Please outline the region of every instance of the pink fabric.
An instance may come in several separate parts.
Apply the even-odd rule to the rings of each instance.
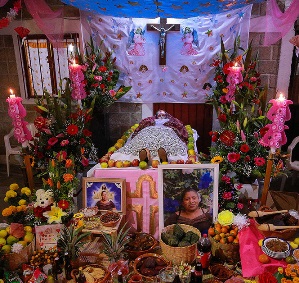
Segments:
[[[58,10],[54,12],[52,11],[44,0],[24,0],[25,5],[29,12],[32,16],[37,25],[47,37],[56,49],[57,48],[62,47],[64,21],[63,16],[63,9]]]
[[[253,277],[261,274],[266,271],[273,273],[275,273],[280,266],[284,267],[287,265],[285,261],[281,260],[277,260],[270,257],[270,262],[266,264],[260,263],[258,259],[259,255],[263,253],[260,246],[258,245],[258,241],[264,237],[257,228],[257,226],[252,218],[250,221],[250,226],[241,230],[239,234],[240,255],[242,268],[242,273],[243,277]]]
[[[126,206],[127,208],[133,205],[143,205],[143,211],[142,218],[143,216],[142,227],[142,231],[149,233],[150,231],[150,209],[154,206],[158,206],[158,198],[152,198],[150,192],[150,183],[148,180],[152,180],[151,182],[154,182],[156,191],[158,192],[158,170],[156,169],[140,170],[142,169],[127,169],[124,168],[120,169],[95,169],[94,173],[94,177],[99,178],[126,178],[126,192],[127,190]],[[126,218],[133,227],[137,229],[136,213],[129,209],[127,212]],[[139,182],[143,183],[142,184],[142,197],[138,198],[132,198],[128,197],[129,192],[135,192]],[[154,219],[155,223],[155,233],[152,235],[157,239],[159,239],[159,222],[158,213],[156,213]]]
[[[277,0],[268,0],[266,16],[251,19],[250,32],[265,32],[264,46],[269,46],[275,43],[283,37],[292,29],[297,18],[299,14],[299,0],[293,0],[291,4],[284,13],[281,11],[276,1]]]
[[[0,7],[3,7],[8,1],[9,0],[0,0]]]

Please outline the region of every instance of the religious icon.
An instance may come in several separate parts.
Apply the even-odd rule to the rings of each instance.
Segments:
[[[191,28],[187,27],[183,30],[183,35],[182,40],[184,44],[181,50],[181,55],[197,55],[198,53],[198,51],[193,48],[193,43],[198,47],[199,42],[198,41],[198,37],[197,33],[195,29],[191,30]]]
[[[129,35],[128,47],[129,47],[134,43],[133,49],[132,49],[129,51],[128,52],[129,55],[136,56],[143,56],[145,55],[145,51],[144,46],[143,46],[146,41],[144,36],[145,30],[143,30],[140,27],[135,30],[136,29],[132,29]]]

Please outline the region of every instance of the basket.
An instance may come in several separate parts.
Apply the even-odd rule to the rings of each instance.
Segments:
[[[234,264],[240,261],[239,246],[239,244],[235,243],[228,243],[224,244],[219,242],[217,242],[212,238],[214,237],[209,237],[209,238],[211,242],[211,251],[212,257],[213,257],[219,261],[224,263],[225,262]]]
[[[34,248],[35,239],[33,239],[33,241],[29,244],[19,253],[14,253],[4,254],[6,263],[7,261],[7,266],[8,270],[13,271],[17,270],[17,269],[21,268],[22,264],[25,263],[29,262],[30,259],[33,254]]]
[[[289,228],[289,229],[278,230],[272,231],[258,231],[260,232],[266,237],[276,237],[285,240],[289,240],[294,238],[298,229],[293,228]],[[264,206],[259,209],[262,211],[274,211],[268,207]],[[257,227],[257,229],[259,225],[262,224],[257,221],[257,218],[253,218],[255,223]]]
[[[195,243],[189,246],[181,247],[173,247],[168,245],[164,243],[162,239],[160,239],[160,244],[162,252],[165,258],[170,261],[175,265],[179,265],[182,261],[183,262],[190,264],[194,262],[196,258],[197,254],[197,243]],[[181,226],[185,233],[189,231],[191,231],[195,233],[200,237],[202,236],[201,235],[200,231],[196,228],[192,226],[183,224],[178,224]],[[177,224],[171,224],[173,225],[166,226],[163,230],[163,232],[173,232],[173,227]]]

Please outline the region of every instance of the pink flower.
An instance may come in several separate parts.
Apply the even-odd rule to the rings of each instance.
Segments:
[[[67,146],[69,144],[69,140],[62,140],[60,144],[62,146]]]
[[[86,157],[82,156],[82,158],[81,162],[84,167],[88,166],[89,165],[89,161]]]
[[[233,163],[237,162],[240,158],[240,154],[239,153],[231,152],[233,153],[228,153],[227,158],[229,162]]]
[[[229,200],[232,198],[232,193],[230,192],[224,192],[222,197],[224,198],[222,199]]]
[[[98,81],[101,81],[102,80],[102,76],[94,76],[94,79]]]
[[[255,165],[257,166],[261,166],[265,165],[266,162],[264,158],[262,157],[255,157],[254,160]]]
[[[115,90],[109,90],[110,95],[111,95],[113,98],[116,94]]]
[[[58,141],[59,140],[55,137],[51,137],[48,141],[48,145],[52,146],[56,144]]]

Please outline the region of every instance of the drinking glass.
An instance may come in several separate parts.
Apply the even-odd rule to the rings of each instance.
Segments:
[[[173,281],[175,277],[176,273],[173,267],[166,267],[166,268],[161,270],[159,273],[158,278],[159,278],[161,283],[168,283],[173,282]]]

